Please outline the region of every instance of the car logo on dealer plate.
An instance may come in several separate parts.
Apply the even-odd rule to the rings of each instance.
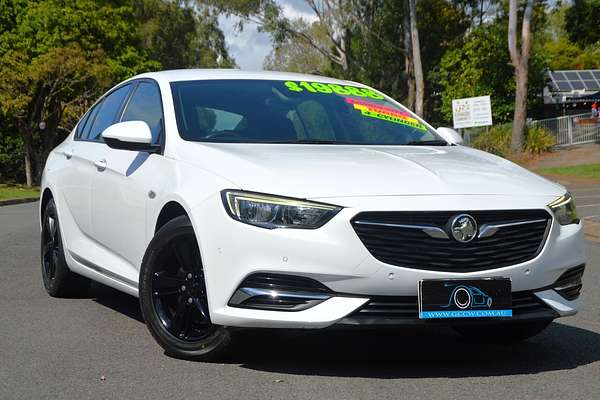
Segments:
[[[474,218],[467,214],[461,214],[452,218],[449,224],[450,230],[453,238],[459,242],[464,243],[469,242],[474,239],[477,233],[477,224]]]

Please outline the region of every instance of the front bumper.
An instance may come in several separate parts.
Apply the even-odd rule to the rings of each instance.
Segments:
[[[346,207],[322,228],[314,230],[282,229],[268,230],[244,224],[230,218],[223,207],[220,196],[215,195],[194,208],[191,214],[192,222],[197,233],[205,274],[210,312],[213,323],[228,326],[282,328],[322,328],[338,323],[348,322],[349,317],[376,296],[403,297],[416,297],[418,280],[425,279],[490,277],[503,276],[511,279],[513,292],[531,292],[546,305],[555,317],[575,314],[582,307],[581,299],[567,300],[551,289],[539,289],[550,287],[566,270],[585,263],[582,224],[563,226],[553,222],[542,250],[533,260],[503,268],[467,273],[455,273],[410,269],[386,264],[374,258],[364,246],[350,224],[350,220],[361,211],[438,211],[443,200],[443,210],[508,209],[526,209],[543,208],[555,198],[546,196],[517,197],[497,196],[388,196],[361,198],[314,199]],[[244,279],[254,273],[273,273],[308,277],[322,283],[337,294],[309,308],[298,311],[275,311],[233,307],[229,305],[229,300]]]

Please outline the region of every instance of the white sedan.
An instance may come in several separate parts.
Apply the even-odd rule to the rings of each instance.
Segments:
[[[69,296],[87,289],[91,279],[138,297],[146,325],[166,353],[177,357],[208,360],[220,356],[231,340],[231,327],[274,328],[323,328],[333,326],[364,326],[445,324],[476,340],[515,341],[537,334],[555,318],[575,314],[581,307],[580,290],[585,261],[581,225],[572,199],[565,189],[499,157],[462,146],[459,134],[447,128],[435,129],[395,101],[376,90],[357,83],[310,75],[222,70],[182,70],[143,74],[121,83],[102,96],[81,119],[70,136],[49,154],[43,176],[40,214],[43,282],[50,296]]]

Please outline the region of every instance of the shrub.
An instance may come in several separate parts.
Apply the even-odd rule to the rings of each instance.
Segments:
[[[526,136],[524,146],[524,150],[529,153],[534,154],[540,154],[549,151],[556,143],[554,135],[548,130],[544,128],[540,127],[530,127],[527,129]]]
[[[509,152],[510,148],[511,124],[495,125],[486,132],[480,134],[472,141],[471,146],[478,149],[501,156],[506,156]]]
[[[5,133],[0,131],[0,182],[23,182],[24,178],[24,152],[22,140],[20,136]]]
[[[477,136],[473,141],[471,145],[472,147],[504,157],[507,157],[510,153],[510,145],[512,129],[512,124],[495,125],[487,131]],[[552,133],[545,128],[537,127],[528,127],[525,133],[523,148],[524,153],[531,154],[540,154],[548,151],[555,145],[555,139]]]

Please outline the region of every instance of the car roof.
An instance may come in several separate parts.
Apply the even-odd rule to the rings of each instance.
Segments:
[[[347,81],[315,75],[286,72],[270,71],[251,71],[235,69],[179,69],[145,73],[132,77],[131,79],[149,78],[167,83],[170,82],[200,80],[231,79],[270,80],[283,80],[306,81],[343,84],[348,84],[365,86],[355,82]]]

